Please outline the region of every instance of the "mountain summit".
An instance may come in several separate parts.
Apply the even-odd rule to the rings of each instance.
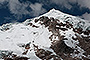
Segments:
[[[0,59],[5,60],[11,59],[12,60],[89,60],[90,58],[90,22],[84,20],[74,16],[66,14],[54,9],[52,9],[47,13],[35,18],[31,19],[27,19],[25,22],[21,23],[16,23],[12,24],[12,23],[2,25],[1,27],[0,25]]]

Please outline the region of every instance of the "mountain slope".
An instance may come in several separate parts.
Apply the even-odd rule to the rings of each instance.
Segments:
[[[47,13],[38,17],[32,19],[28,19],[24,22],[23,23],[19,23],[11,24],[13,23],[7,24],[6,24],[0,27],[0,58],[5,59],[7,59],[7,57],[15,59],[23,59],[27,58],[29,60],[40,60],[44,59],[51,60],[49,59],[54,60],[56,59],[61,60],[73,60],[86,59],[90,59],[90,28],[90,22],[84,20],[67,14],[65,14],[57,10],[53,9]],[[22,57],[24,58],[21,58]]]

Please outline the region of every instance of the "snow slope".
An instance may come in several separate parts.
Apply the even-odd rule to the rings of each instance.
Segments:
[[[84,31],[88,29],[89,31],[90,29],[90,22],[79,18],[77,17],[72,16],[67,14],[65,14],[57,10],[53,9],[51,10],[47,13],[38,17],[32,19],[28,19],[24,22],[23,23],[19,23],[11,24],[13,23],[2,25],[4,26],[0,26],[0,57],[2,57],[2,54],[6,54],[6,52],[12,52],[12,54],[15,54],[19,56],[24,56],[30,58],[30,60],[40,60],[40,58],[38,58],[35,54],[34,48],[33,44],[38,45],[38,47],[43,49],[53,51],[51,52],[55,53],[50,47],[52,44],[52,41],[59,39],[58,38],[58,37],[51,39],[53,40],[51,41],[49,38],[53,33],[51,32],[49,32],[48,27],[46,27],[43,25],[39,24],[40,21],[36,23],[35,24],[34,20],[40,18],[42,16],[46,16],[50,18],[51,17],[56,18],[54,19],[58,19],[61,21],[59,22],[65,23],[67,21],[72,24],[74,28],[79,28],[80,26],[83,30]],[[73,57],[77,56],[80,57],[84,56],[83,54],[85,51],[76,44],[79,44],[79,42],[77,39],[76,41],[72,39],[72,37],[76,37],[75,34],[75,33],[72,28],[70,29],[67,30],[69,31],[61,31],[60,34],[66,36],[64,37],[69,39],[68,40],[64,40],[65,44],[70,47],[75,49],[79,50],[80,53],[76,55],[73,55]],[[23,45],[28,45],[26,44],[30,44],[30,49],[24,49],[26,48],[21,46]],[[36,26],[40,26],[38,28],[30,26],[30,25],[27,24],[31,23]],[[25,55],[21,54],[26,51],[28,50],[27,54]],[[82,34],[84,35],[82,36],[88,36],[86,35]],[[73,40],[73,44],[72,42]],[[64,34],[65,33],[67,34]],[[89,35],[90,37],[90,34]]]

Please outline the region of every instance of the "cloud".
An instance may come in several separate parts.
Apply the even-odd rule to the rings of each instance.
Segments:
[[[82,7],[86,7],[90,9],[90,0],[51,0],[51,2],[56,4],[59,5],[63,6],[69,9],[73,6],[69,4],[72,3],[77,3]]]
[[[3,8],[7,6],[5,6],[6,2],[8,2],[8,0],[0,0],[0,9],[1,9],[3,5]],[[4,2],[5,2],[5,3],[4,4]]]
[[[85,20],[89,20],[90,22],[90,14],[86,13],[81,16],[81,17],[85,19]]]
[[[0,0],[0,3],[7,2],[9,2],[8,6],[11,12],[11,13],[20,15],[24,14],[24,15],[33,13],[34,16],[38,16],[40,14],[44,13],[46,11],[43,7],[42,1],[41,3],[39,3],[35,2],[34,4],[30,3],[32,4],[24,3],[20,3],[19,0]],[[79,7],[85,7],[90,8],[90,0],[84,0],[86,1],[82,0],[48,0],[51,2],[49,3],[54,3],[58,5],[59,6],[60,5],[69,9],[70,9],[74,6],[70,5],[70,3],[77,3],[81,6]],[[30,7],[33,11],[31,11],[31,12],[26,9],[29,5]],[[30,1],[29,0],[29,2],[30,2]],[[38,7],[38,8],[37,9],[37,7]]]
[[[3,2],[8,2],[7,6],[8,6],[9,9],[12,14],[16,14],[14,16],[18,19],[22,18],[22,15],[27,15],[27,14],[31,16],[39,16],[39,15],[44,13],[45,12],[46,12],[45,8],[43,8],[43,5],[44,3],[43,2],[37,3],[39,2],[35,2],[33,5],[29,0],[30,3],[26,2],[22,3],[18,0],[0,0],[0,4],[3,4],[5,3]],[[86,7],[90,9],[90,0],[84,0],[86,1],[82,0],[49,0],[51,5],[52,3],[59,5],[58,6],[60,5],[67,8],[68,9],[74,8],[73,7],[73,6],[69,4],[72,3],[77,3],[81,6],[79,7]],[[85,17],[86,15],[86,17],[90,15],[90,14],[86,13],[82,16],[86,19]],[[27,7],[31,8],[30,12],[29,10],[28,12]],[[0,5],[0,6],[1,7],[3,6]],[[39,0],[41,1],[43,0]],[[48,7],[48,4],[47,5]],[[51,6],[51,7],[52,7],[53,6]],[[31,12],[31,10],[32,10],[32,11]],[[89,20],[89,17],[88,18]],[[42,4],[42,3],[43,3],[43,4]]]
[[[7,5],[11,13],[14,14],[13,16],[18,19],[18,20],[22,18],[23,15],[28,15],[33,17],[34,16],[38,16],[43,13],[47,11],[43,8],[43,4],[35,2],[37,3],[33,4],[30,2],[26,2],[22,3],[18,0],[0,0],[0,4],[5,4],[3,3],[8,2],[8,4]],[[31,11],[32,10],[27,10],[27,8],[31,8],[33,10]],[[2,7],[1,5],[0,7]]]
[[[9,0],[9,8],[11,12],[11,13],[20,15],[24,14],[28,14],[29,13],[26,9],[26,7],[29,5],[27,4],[20,3],[18,0]]]
[[[82,5],[80,6],[82,7],[86,7],[90,9],[90,0],[84,0],[86,1],[82,0],[84,1],[80,0],[77,0],[78,4]]]
[[[30,14],[34,16],[38,16],[46,11],[42,6],[44,5],[40,3],[31,4],[33,3],[30,4],[26,3],[20,3],[19,0],[0,0],[0,3],[7,2],[8,2],[8,6],[10,11],[11,11],[12,14],[20,15],[24,14],[25,15]],[[28,11],[26,8],[29,6],[32,10],[33,11]]]
[[[56,4],[59,5],[63,6],[69,9],[72,7],[68,2],[70,1],[66,0],[51,0],[51,2]]]
[[[0,3],[2,3],[8,0],[0,0]]]
[[[33,14],[33,16],[38,16],[43,13],[47,11],[42,7],[43,5],[44,4],[36,3],[35,4],[31,4],[30,7],[32,9],[31,14]]]
[[[12,14],[18,14],[19,15],[26,14],[30,13],[26,10],[26,6],[27,8],[28,4],[26,4],[21,3],[17,0],[0,0],[0,4],[5,4],[3,3],[8,2],[8,7]]]

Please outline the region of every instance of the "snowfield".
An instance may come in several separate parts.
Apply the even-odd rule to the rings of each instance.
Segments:
[[[0,60],[3,60],[2,57],[4,54],[5,56],[11,53],[12,54],[14,54],[18,56],[31,58],[28,60],[43,60],[41,59],[37,56],[36,56],[35,52],[35,48],[34,45],[38,46],[38,48],[39,48],[53,52],[54,55],[58,54],[54,51],[54,50],[50,48],[52,44],[52,43],[54,40],[58,41],[59,37],[54,35],[52,38],[52,39],[51,41],[49,37],[53,34],[52,32],[47,29],[50,27],[45,27],[45,25],[43,25],[39,24],[43,22],[38,21],[36,24],[35,19],[38,19],[43,16],[47,16],[50,19],[52,16],[55,20],[56,19],[60,20],[57,22],[59,23],[63,22],[61,23],[65,24],[67,20],[70,24],[74,25],[72,26],[74,27],[70,29],[68,27],[66,31],[58,30],[60,31],[59,33],[60,35],[64,35],[67,40],[64,40],[64,43],[69,47],[73,49],[75,49],[74,52],[77,50],[78,51],[80,52],[77,54],[71,53],[71,54],[73,58],[76,57],[81,58],[82,60],[82,56],[87,57],[82,53],[85,53],[85,50],[79,46],[79,42],[80,44],[79,40],[75,40],[71,38],[73,37],[76,38],[77,36],[75,34],[79,35],[81,38],[81,36],[82,35],[86,37],[89,36],[90,38],[90,32],[89,35],[86,35],[82,33],[80,36],[80,34],[79,34],[73,31],[73,29],[74,28],[79,28],[79,27],[83,29],[83,31],[86,31],[87,29],[90,30],[90,22],[87,21],[73,16],[66,14],[54,9],[51,10],[47,13],[38,17],[31,19],[27,19],[25,22],[21,23],[16,23],[12,24],[12,23],[2,25],[1,27],[0,25],[0,58],[1,58]],[[30,26],[29,23],[32,23],[32,25],[37,26],[38,26],[38,28]],[[63,27],[63,26],[60,28],[66,28],[65,26]],[[26,52],[27,50],[27,54],[24,54],[24,52]],[[88,55],[89,60],[90,59],[90,55]],[[61,60],[64,60],[62,59],[64,58],[60,57]],[[58,27],[57,25],[56,27]],[[51,60],[53,60],[52,58]]]

